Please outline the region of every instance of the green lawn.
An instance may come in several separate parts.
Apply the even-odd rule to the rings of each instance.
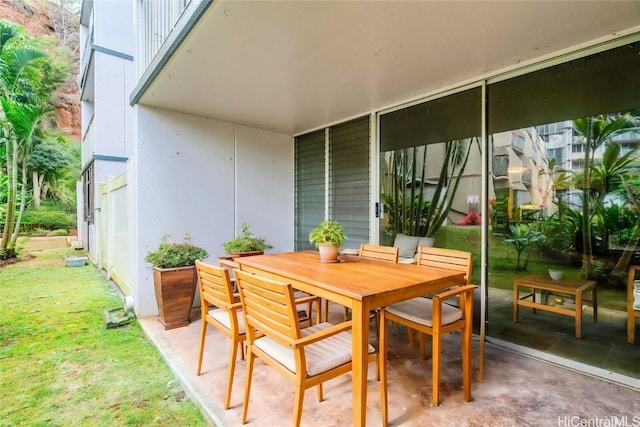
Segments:
[[[151,425],[174,426],[208,426],[196,406],[187,398],[173,374],[164,363],[154,346],[144,336],[138,322],[115,329],[105,329],[102,316],[104,309],[122,307],[121,302],[97,269],[91,266],[67,268],[60,258],[68,249],[43,252],[34,260],[13,264],[0,269],[0,388],[4,392],[0,404],[0,425],[61,426],[97,425],[102,426]]]
[[[555,264],[540,258],[533,253],[530,258],[526,270],[516,270],[517,253],[512,245],[503,243],[503,238],[499,236],[491,236],[489,250],[489,286],[512,291],[514,279],[531,274],[548,274],[548,269],[552,268],[564,271],[567,278],[580,278],[580,270],[574,266],[563,264]],[[481,271],[480,266],[481,230],[480,226],[444,226],[437,232],[435,246],[468,251],[473,252],[473,262],[472,283],[479,284]],[[598,303],[602,307],[626,311],[626,292],[624,288],[617,289],[606,286],[600,286],[598,290],[599,299]],[[526,250],[522,253],[521,266],[523,266]]]

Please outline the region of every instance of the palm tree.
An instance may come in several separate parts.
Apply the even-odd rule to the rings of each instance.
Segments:
[[[593,154],[600,146],[613,137],[617,135],[628,131],[632,127],[626,115],[615,117],[603,115],[583,118],[573,120],[573,127],[578,134],[582,135],[585,139],[585,145],[584,170],[582,186],[583,195],[582,199],[583,243],[583,274],[588,278],[595,278],[595,268],[591,238],[591,206],[590,199],[591,177],[591,172],[593,160]]]
[[[34,89],[38,84],[30,67],[37,59],[46,57],[46,53],[33,48],[12,45],[11,41],[22,37],[17,27],[0,19],[0,104],[3,108],[0,112],[0,143],[5,144],[5,149],[7,165],[7,203],[5,221],[2,239],[0,243],[0,255],[7,257],[15,256],[15,243],[17,236],[17,226],[14,229],[18,182],[18,167],[20,151],[24,154],[28,149],[20,150],[21,145],[30,144],[33,133],[47,110],[41,97],[36,95]],[[25,202],[26,197],[23,176],[23,196],[20,204]]]

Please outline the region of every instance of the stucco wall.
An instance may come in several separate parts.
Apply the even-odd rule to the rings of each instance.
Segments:
[[[143,261],[147,253],[156,248],[161,237],[168,233],[176,240],[180,240],[185,232],[190,232],[192,243],[204,247],[210,254],[209,262],[215,263],[218,256],[223,254],[222,243],[232,237],[242,222],[250,223],[252,230],[264,237],[278,250],[292,249],[293,239],[293,137],[175,112],[139,106],[137,118],[137,146],[135,158],[135,260],[134,292],[137,315],[143,317],[157,314],[151,267]]]

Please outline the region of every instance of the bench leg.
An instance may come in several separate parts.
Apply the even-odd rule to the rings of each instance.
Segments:
[[[575,330],[576,338],[581,338],[582,313],[582,292],[577,292],[575,298]]]

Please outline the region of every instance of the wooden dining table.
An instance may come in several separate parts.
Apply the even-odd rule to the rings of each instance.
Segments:
[[[353,426],[366,426],[366,416],[368,349],[370,310],[388,305],[465,283],[464,273],[415,265],[393,263],[369,260],[353,256],[341,255],[337,263],[321,263],[317,251],[301,251],[245,257],[236,259],[242,270],[290,283],[295,288],[340,304],[352,310],[352,378]]]

